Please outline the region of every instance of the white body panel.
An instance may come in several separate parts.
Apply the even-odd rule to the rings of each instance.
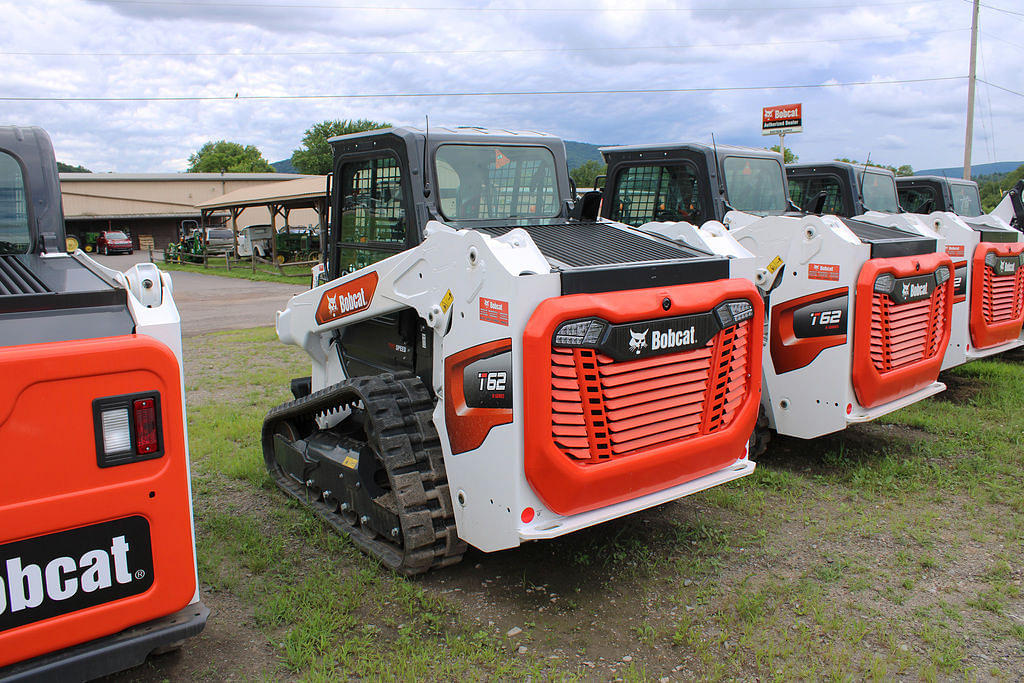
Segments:
[[[743,247],[755,255],[757,285],[764,291],[770,291],[770,299],[766,309],[766,336],[763,354],[762,402],[771,427],[781,434],[802,438],[813,438],[844,429],[848,424],[873,419],[944,389],[944,385],[938,382],[908,397],[868,409],[858,403],[852,381],[853,319],[856,306],[856,283],[862,267],[871,257],[871,245],[862,243],[842,221],[833,216],[772,216],[761,218],[738,212],[729,212],[724,219],[731,233]],[[775,305],[817,293],[846,287],[849,296],[846,320],[847,343],[824,349],[805,366],[778,373],[773,362],[768,338],[775,322],[773,318]],[[812,263],[839,268],[832,280],[815,279],[810,276]],[[783,263],[773,268],[777,258]]]
[[[560,275],[553,272],[527,232],[515,229],[497,239],[469,230],[456,231],[436,221],[427,224],[424,241],[416,247],[293,297],[285,310],[277,315],[277,331],[281,341],[302,346],[313,359],[312,390],[316,391],[346,378],[337,353],[328,345],[331,330],[404,308],[413,308],[433,329],[433,391],[437,398],[433,419],[441,440],[459,537],[485,552],[517,547],[522,541],[556,536],[672,500],[750,473],[755,465],[745,458],[716,473],[661,492],[566,518],[550,511],[530,487],[525,476],[523,415],[525,410],[522,333],[540,302],[561,295]],[[514,422],[493,427],[478,448],[454,456],[445,425],[444,358],[483,343],[508,338],[512,340],[512,390]],[[319,326],[315,318],[317,307],[327,290],[376,272],[377,287],[366,309]],[[480,320],[478,301],[481,297],[508,302],[508,326]],[[729,260],[733,278],[753,271],[750,255]],[[717,242],[743,253],[727,234]],[[522,521],[521,512],[528,507],[536,512],[529,524]],[[446,311],[440,304],[449,290],[455,300]],[[702,236],[688,225],[690,238],[715,239],[713,235]]]

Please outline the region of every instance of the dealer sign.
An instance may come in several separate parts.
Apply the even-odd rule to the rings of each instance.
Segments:
[[[762,131],[763,135],[785,134],[802,132],[802,103],[764,107],[762,111]]]

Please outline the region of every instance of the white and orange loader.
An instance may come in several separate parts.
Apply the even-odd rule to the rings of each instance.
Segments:
[[[730,236],[693,229],[687,246],[619,224],[576,218],[561,141],[545,134],[469,129],[395,129],[337,137],[325,283],[293,298],[276,320],[280,340],[302,347],[312,359],[312,375],[292,381],[295,400],[270,410],[263,427],[263,453],[274,481],[386,565],[409,575],[457,562],[469,544],[488,552],[572,532],[742,477],[755,469],[746,449],[760,403],[762,304],[753,281],[753,259]]]

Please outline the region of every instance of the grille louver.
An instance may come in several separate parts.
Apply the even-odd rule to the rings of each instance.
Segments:
[[[749,390],[747,360],[749,356],[747,348],[750,325],[748,321],[721,331],[702,348],[632,361],[619,362],[591,349],[552,348],[552,436],[556,445],[572,460],[596,463],[629,455],[660,444],[712,433],[728,426]]]
[[[912,303],[898,304],[885,294],[875,293],[872,301],[871,318],[871,357],[873,365],[881,374],[931,358],[946,350],[940,348],[944,330],[946,287],[937,287],[929,298]]]
[[[30,271],[16,256],[5,255],[0,257],[0,296],[52,293],[51,290]]]
[[[982,285],[982,297],[981,301],[982,313],[987,324],[999,323],[1009,321],[1019,317],[1024,307],[1024,270],[1018,269],[1014,274],[996,275],[991,268],[985,267]]]

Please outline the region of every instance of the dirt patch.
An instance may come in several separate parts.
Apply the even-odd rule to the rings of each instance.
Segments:
[[[975,398],[986,386],[984,381],[976,377],[966,376],[949,372],[940,373],[939,381],[943,382],[947,388],[935,396],[935,400],[941,401],[956,405],[970,405]],[[1020,360],[1024,364],[1024,355]]]

